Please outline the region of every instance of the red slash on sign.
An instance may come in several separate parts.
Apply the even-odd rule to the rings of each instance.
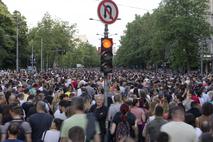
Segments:
[[[115,22],[117,20],[118,16],[118,8],[116,4],[111,0],[104,0],[99,4],[98,9],[98,16],[103,23],[107,24],[111,24]]]

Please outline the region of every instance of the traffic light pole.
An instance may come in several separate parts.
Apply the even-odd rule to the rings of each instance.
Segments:
[[[108,107],[108,97],[109,89],[108,78],[108,74],[104,74],[104,92],[105,100],[104,98],[105,102],[105,106]],[[109,25],[105,24],[104,35],[105,38],[109,38],[108,37],[109,32],[108,34],[109,29],[108,31],[108,26]]]

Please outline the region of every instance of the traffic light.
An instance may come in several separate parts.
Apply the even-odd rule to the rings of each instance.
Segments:
[[[101,41],[101,70],[106,76],[108,73],[112,73],[113,65],[112,66],[113,52],[112,50],[113,42],[112,38],[102,38]]]

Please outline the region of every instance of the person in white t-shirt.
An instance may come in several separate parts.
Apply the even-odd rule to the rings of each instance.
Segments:
[[[67,118],[67,116],[65,114],[66,109],[70,104],[70,102],[66,100],[61,100],[59,103],[59,107],[54,114],[54,118],[57,118],[62,120],[66,120]]]
[[[42,137],[42,141],[45,142],[59,142],[60,140],[60,129],[63,121],[60,119],[54,119],[51,126],[50,130],[44,132]]]
[[[176,107],[172,109],[172,121],[162,126],[161,129],[162,132],[166,132],[169,136],[170,138],[170,142],[195,142],[197,141],[196,132],[194,128],[190,125],[184,122],[185,118],[185,114],[183,108],[179,107]]]

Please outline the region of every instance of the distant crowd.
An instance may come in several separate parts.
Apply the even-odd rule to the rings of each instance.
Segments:
[[[102,74],[96,69],[71,69],[69,70],[51,70],[39,73],[29,73],[25,71],[18,72],[12,71],[0,71],[0,134],[1,142],[98,142],[213,142],[213,74],[202,75],[195,73],[181,74],[161,71],[157,72],[142,70],[116,70],[106,78],[109,88],[107,92],[104,91],[105,80]]]

